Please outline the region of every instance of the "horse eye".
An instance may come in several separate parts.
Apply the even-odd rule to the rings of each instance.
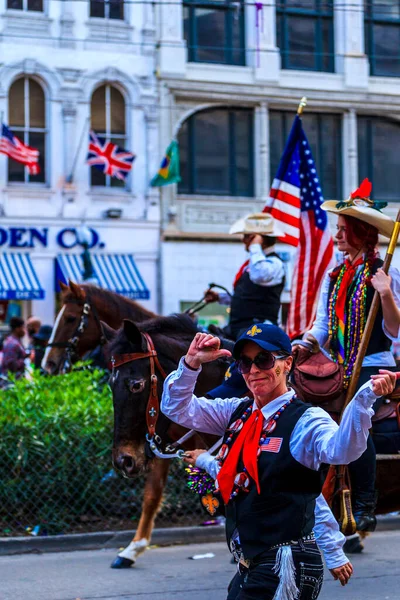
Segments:
[[[66,316],[65,319],[67,323],[73,323],[76,319],[77,318],[73,315],[68,315],[70,316]]]
[[[142,392],[145,386],[145,381],[143,380],[135,380],[129,379],[127,382],[128,388],[131,393],[138,393]]]

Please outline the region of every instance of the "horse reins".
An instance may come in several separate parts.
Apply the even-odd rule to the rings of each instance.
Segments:
[[[123,365],[140,359],[149,358],[150,368],[150,390],[146,410],[146,420],[149,438],[153,438],[156,434],[156,426],[160,411],[160,404],[157,387],[158,387],[158,378],[156,372],[156,367],[164,380],[167,376],[159,361],[154,345],[150,335],[146,333],[142,333],[147,345],[147,349],[145,352],[133,353],[128,353],[112,357],[111,362],[113,370]]]
[[[65,372],[71,368],[73,357],[78,354],[77,349],[78,344],[81,337],[85,331],[88,325],[90,312],[92,314],[100,332],[100,345],[104,345],[106,341],[102,331],[100,320],[95,307],[90,304],[86,297],[84,301],[76,300],[72,299],[65,303],[65,305],[74,303],[82,306],[82,311],[78,325],[71,337],[66,342],[52,342],[47,344],[47,347],[54,348],[66,348],[66,356],[63,365],[63,371]]]

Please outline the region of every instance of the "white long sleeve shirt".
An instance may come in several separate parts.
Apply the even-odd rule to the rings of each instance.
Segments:
[[[345,410],[340,428],[326,412],[317,407],[308,408],[294,427],[290,441],[290,451],[294,459],[310,469],[318,470],[321,463],[336,464],[347,464],[357,459],[365,451],[373,411],[371,407],[376,399],[369,382],[363,385]],[[165,381],[161,405],[162,412],[172,420],[186,427],[207,433],[223,436],[234,411],[243,402],[244,398],[218,399],[211,400],[203,397],[196,397],[193,392],[200,369],[196,371],[187,368],[182,359],[177,370],[170,374]],[[322,497],[318,497],[316,507],[316,521],[314,530],[318,544],[324,554],[328,568],[334,568],[348,562],[342,550],[345,538],[340,532],[331,512]],[[290,390],[263,407],[262,412],[266,420],[272,417],[287,400],[294,395],[294,391]],[[218,472],[218,466],[214,457],[205,452],[196,460],[196,465],[206,470],[215,478]]]
[[[325,276],[321,288],[317,309],[316,317],[312,327],[305,335],[312,334],[317,340],[322,348],[327,341],[329,336],[328,327],[329,322],[328,305],[329,288],[331,279],[329,275],[332,271],[331,269]],[[391,351],[383,351],[366,356],[363,361],[362,366],[366,367],[370,366],[391,367],[396,365],[393,355]],[[400,308],[400,273],[398,269],[394,268],[389,268],[389,274],[392,278],[391,287],[394,297],[396,305]],[[393,338],[385,328],[383,321],[381,326],[386,336],[394,342],[399,341],[399,337]]]
[[[248,268],[250,280],[254,283],[261,286],[268,287],[279,285],[282,281],[285,275],[284,262],[275,256],[270,255],[276,251],[273,246],[263,250],[261,244],[250,244],[249,251],[249,264]],[[224,293],[219,293],[219,304],[229,305],[231,300],[231,295]]]

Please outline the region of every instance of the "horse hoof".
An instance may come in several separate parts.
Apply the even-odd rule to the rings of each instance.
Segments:
[[[134,561],[123,557],[117,556],[116,558],[111,565],[111,568],[116,569],[120,569],[129,568],[133,566],[134,565]]]

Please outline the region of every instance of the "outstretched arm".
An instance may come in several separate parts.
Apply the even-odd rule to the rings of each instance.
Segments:
[[[400,311],[396,303],[396,299],[392,289],[393,284],[396,284],[395,290],[398,293],[399,284],[397,280],[393,281],[391,276],[384,273],[383,269],[378,269],[375,275],[372,277],[371,282],[376,291],[379,293],[381,301],[383,316],[384,328],[389,335],[393,338],[397,338],[399,335],[400,321]],[[393,270],[394,278],[397,274],[397,270]]]

